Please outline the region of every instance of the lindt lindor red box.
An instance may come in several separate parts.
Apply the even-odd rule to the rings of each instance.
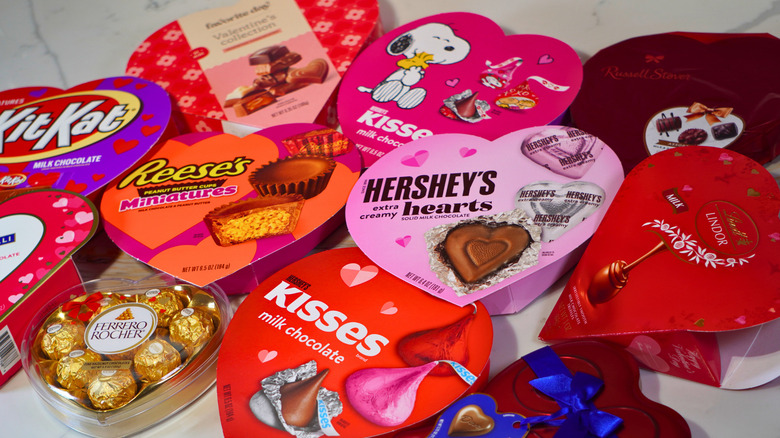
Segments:
[[[79,85],[67,90],[48,87],[31,87],[0,91],[0,111],[5,122],[0,133],[0,189],[40,187],[51,187],[67,190],[96,200],[104,187],[130,166],[148,154],[158,142],[177,133],[171,119],[171,104],[165,91],[152,82],[127,76],[104,78]]]
[[[565,112],[577,94],[582,78],[582,65],[576,52],[564,42],[542,35],[506,35],[496,23],[484,16],[461,11],[430,16],[402,25],[383,36],[369,46],[347,71],[338,94],[338,115],[343,131],[357,143],[362,153],[365,166],[369,166],[384,154],[412,141],[429,135],[447,133],[466,133],[493,140],[509,132],[533,126],[561,123]]]
[[[598,138],[578,129],[562,126],[538,126],[511,132],[493,141],[466,134],[440,134],[413,141],[386,154],[365,170],[351,191],[346,208],[347,226],[354,241],[377,265],[429,294],[461,306],[480,300],[492,314],[515,313],[527,305],[573,267],[623,180],[622,168],[616,155]]]
[[[172,95],[175,104],[175,114],[186,127],[187,132],[223,131],[241,135],[275,125],[297,122],[314,122],[334,127],[337,123],[333,110],[335,103],[335,90],[341,77],[362,48],[381,33],[377,0],[343,0],[324,2],[313,0],[276,0],[272,2],[253,0],[240,0],[234,5],[197,12],[181,18],[159,29],[138,46],[128,61],[126,73],[156,82]]]
[[[40,308],[64,288],[82,283],[81,278],[71,256],[95,234],[98,226],[98,211],[89,199],[73,192],[49,188],[10,189],[0,192],[0,352],[0,385],[4,384],[21,366],[21,346],[27,325]]]
[[[378,267],[356,247],[317,252],[286,267],[264,280],[241,304],[228,328],[220,353],[217,374],[217,391],[223,432],[226,437],[242,437],[248,434],[271,437],[316,436],[368,437],[386,434],[410,427],[434,416],[451,402],[472,391],[482,376],[487,375],[489,355],[492,345],[492,321],[482,304],[459,307],[425,294]]]
[[[602,49],[585,62],[582,89],[573,103],[570,111],[574,125],[598,136],[614,148],[627,172],[645,158],[661,151],[684,145],[701,145],[736,151],[763,164],[780,155],[780,127],[776,122],[780,101],[771,97],[780,93],[780,86],[774,73],[780,68],[780,38],[767,34],[673,32],[632,38]]]
[[[758,386],[779,376],[777,338],[780,327],[777,313],[780,296],[780,191],[774,180],[760,164],[733,151],[701,146],[685,146],[658,153],[644,160],[629,173],[589,244],[539,335],[545,341],[585,338],[603,338],[619,344],[650,369],[718,387],[736,389]]]
[[[348,195],[361,170],[360,156],[354,144],[335,130],[317,124],[299,123],[276,126],[242,137],[216,132],[186,134],[169,139],[148,160],[137,163],[105,191],[100,206],[107,235],[126,253],[158,270],[199,286],[216,282],[229,295],[250,292],[264,278],[290,262],[304,256],[343,222],[343,210]]]

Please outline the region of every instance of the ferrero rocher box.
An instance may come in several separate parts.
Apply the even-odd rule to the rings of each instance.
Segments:
[[[376,264],[406,282],[434,296],[462,306],[481,299],[491,314],[513,313],[522,309],[573,267],[623,180],[622,168],[614,152],[598,138],[578,129],[564,126],[539,126],[514,131],[493,141],[466,134],[441,134],[416,140],[386,154],[364,172],[350,193],[346,213],[347,226],[355,242]]]
[[[574,271],[539,336],[546,341],[580,338],[602,338],[621,345],[649,369],[719,387],[735,389],[758,386],[780,376],[778,344],[780,289],[780,191],[775,181],[760,164],[734,151],[702,146],[685,146],[658,153],[642,161],[629,173]]]
[[[219,346],[232,313],[227,297],[215,286],[201,288],[161,275],[134,281],[122,279],[98,279],[61,289],[50,301],[39,306],[25,333],[22,348],[23,365],[31,385],[46,408],[58,419],[75,430],[96,437],[126,437],[156,424],[192,403],[214,383]]]
[[[21,366],[21,346],[27,325],[43,304],[47,302],[64,287],[81,283],[81,278],[71,256],[92,238],[98,226],[97,209],[88,199],[75,193],[57,189],[43,188],[5,190],[0,193],[0,353],[0,385],[6,382]]]
[[[266,279],[243,301],[228,329],[218,363],[217,390],[222,429],[225,437],[307,437],[316,436],[367,437],[387,434],[412,427],[430,419],[455,400],[479,388],[487,378],[489,357],[492,346],[492,321],[481,303],[460,307],[428,295],[378,267],[357,248],[349,247],[316,253],[285,267]]]
[[[125,73],[159,83],[173,98],[177,117],[186,124],[188,132],[222,131],[241,135],[279,124],[298,122],[314,122],[336,127],[334,92],[347,68],[360,50],[380,33],[379,10],[376,0],[341,0],[325,2],[313,0],[239,0],[234,5],[195,12],[168,24],[151,35],[136,48],[128,62]]]
[[[361,168],[359,153],[352,142],[335,130],[319,125],[302,123],[276,126],[242,137],[216,132],[187,134],[170,139],[148,160],[134,166],[105,191],[100,207],[107,235],[126,253],[158,270],[200,286],[217,282],[227,294],[249,293],[264,278],[290,262],[304,256],[342,223],[344,204]]]

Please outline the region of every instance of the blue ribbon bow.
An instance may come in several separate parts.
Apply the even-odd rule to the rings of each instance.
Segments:
[[[542,423],[560,427],[554,437],[559,438],[588,438],[595,437],[604,438],[612,436],[622,423],[622,419],[614,415],[601,411],[595,407],[591,400],[603,386],[603,381],[596,377],[585,373],[577,372],[573,376],[560,359],[550,347],[544,347],[523,357],[526,362],[539,377],[529,382],[532,386],[555,400],[561,408],[556,412],[547,416],[530,417],[524,422],[529,424]]]

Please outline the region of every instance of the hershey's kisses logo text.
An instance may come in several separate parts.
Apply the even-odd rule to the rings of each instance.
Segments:
[[[375,141],[398,147],[409,141],[433,135],[431,130],[419,127],[415,124],[385,115],[389,112],[385,109],[373,106],[364,112],[356,121],[367,128],[357,130],[357,134]],[[401,141],[394,140],[390,135],[382,134],[385,133],[391,134],[407,140]]]
[[[151,337],[157,326],[157,315],[153,308],[146,305],[137,303],[128,303],[112,307],[96,316],[87,327],[84,339],[87,346],[94,351],[104,354],[111,354],[126,351],[136,347]]]
[[[138,166],[124,178],[116,187],[120,190],[132,185],[137,188],[139,197],[120,200],[119,212],[154,206],[206,199],[212,197],[232,196],[238,192],[238,186],[223,186],[228,177],[234,177],[245,173],[254,160],[241,156],[230,161],[216,162],[209,162],[201,164],[188,164],[180,167],[170,166],[168,160],[164,158],[155,159]]]
[[[489,211],[493,208],[492,201],[479,199],[494,193],[497,170],[479,171],[425,175],[378,178],[365,180],[362,191],[364,204],[379,203],[372,208],[372,213],[362,214],[359,219],[386,218],[394,219],[400,212],[401,220],[413,220],[428,216],[467,217],[472,213]],[[465,199],[453,202],[451,198]],[[401,206],[396,201],[404,201]]]
[[[257,318],[298,342],[337,364],[343,362],[348,350],[353,349],[357,351],[356,357],[363,361],[380,353],[383,347],[389,343],[388,338],[380,334],[370,333],[369,328],[361,322],[351,320],[347,314],[332,308],[326,302],[312,298],[311,294],[304,292],[312,285],[292,275],[281,282],[263,297],[291,315],[263,312]],[[334,333],[338,343],[334,345],[318,336],[324,333],[310,333],[311,324],[299,325],[294,321],[288,321],[288,317],[294,316],[305,322],[313,323],[314,328],[325,333]]]
[[[113,90],[92,90],[61,95],[54,98],[33,102],[27,105],[5,110],[0,113],[0,163],[11,163],[32,161],[62,155],[94,144],[125,127],[137,117],[140,112],[140,100],[132,94]]]

